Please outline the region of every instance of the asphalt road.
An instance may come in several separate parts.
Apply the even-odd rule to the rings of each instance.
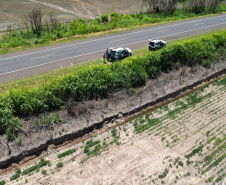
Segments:
[[[162,39],[169,40],[206,31],[224,27],[226,26],[226,14],[217,15],[217,16],[202,18],[186,21],[161,25],[153,27],[145,28],[138,30],[124,32],[92,38],[80,40],[52,46],[44,47],[40,48],[12,54],[0,56],[0,83],[5,82],[19,78],[58,68],[69,65],[86,61],[91,59],[100,58],[105,50],[110,47],[116,47],[120,46],[124,47],[128,47],[132,49],[142,47],[148,44],[148,39]]]

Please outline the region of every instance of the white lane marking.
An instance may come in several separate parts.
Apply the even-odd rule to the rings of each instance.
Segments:
[[[199,23],[197,24],[193,24],[196,25],[200,25],[205,23]]]
[[[119,39],[121,40],[110,41],[109,43],[118,42],[119,41],[126,40],[124,39]]]
[[[85,54],[74,56],[58,60],[49,62],[48,63],[40,64],[38,65],[25,68],[16,70],[9,72],[5,72],[7,73],[0,74],[0,76],[3,75],[9,74],[14,72],[23,71],[21,70],[31,69],[32,68],[41,66],[53,63],[58,62],[65,60],[66,60],[79,57],[82,56],[83,56],[95,53],[102,51],[105,51],[105,49],[103,50],[101,50]]]
[[[0,73],[0,77],[2,75],[10,74],[11,73],[20,71],[32,68],[41,66],[57,62],[70,59],[72,58],[76,58],[78,57],[87,55],[103,51],[105,51],[105,48],[104,50],[100,50],[98,51],[92,52],[85,54],[74,56],[63,59],[61,59],[59,60],[46,63],[37,65],[35,66],[25,68],[17,70],[16,70],[9,72],[1,74]],[[199,28],[191,30],[186,31],[173,34],[162,36],[158,38],[166,37],[178,34],[189,32],[201,29],[212,27],[224,24],[226,23],[219,23],[221,24],[217,24],[201,28]],[[147,42],[146,38],[145,40],[140,41],[124,45],[125,46],[134,44],[146,41]],[[155,39],[157,39],[156,37]],[[117,47],[119,47],[118,45]]]
[[[162,31],[157,32],[155,33],[160,33],[165,32],[170,30],[164,30]]]
[[[49,54],[51,55],[47,55],[43,56],[30,59],[31,60],[33,60],[43,58],[54,55],[55,54]]]
[[[175,35],[179,34],[193,31],[206,28],[212,27],[224,24],[226,23],[221,23],[219,24],[213,25],[205,27],[195,29],[182,32],[177,32],[179,33],[172,34],[161,36],[157,38],[153,38],[152,40],[158,39],[166,37]],[[143,42],[148,40],[143,40],[141,41],[140,41],[128,44],[122,46],[126,46],[138,43]],[[117,47],[119,47],[118,45]],[[121,45],[120,47],[122,47]]]
[[[202,17],[200,20],[191,20],[193,21],[183,23],[175,24],[167,26],[160,27],[156,28],[151,28],[147,30],[144,30],[135,32],[120,34],[122,35],[113,36],[105,38],[98,39],[90,41],[87,41],[79,43],[67,45],[53,48],[49,49],[47,49],[40,51],[33,52],[29,53],[16,56],[0,59],[0,61],[3,60],[8,59],[15,58],[23,56],[30,55],[36,53],[41,53],[47,51],[49,51],[61,48],[72,46],[76,45],[83,44],[90,42],[98,41],[111,38],[118,37],[122,36],[126,34],[126,35],[140,33],[140,32],[144,32],[152,30],[156,30],[157,29],[170,27],[175,26],[186,24],[192,23],[195,22],[203,21],[204,20],[204,21],[226,16],[226,14],[218,16],[204,19]]]

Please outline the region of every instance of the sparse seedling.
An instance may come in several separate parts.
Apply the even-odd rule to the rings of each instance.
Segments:
[[[20,136],[17,140],[16,144],[19,146],[21,146],[21,140]]]
[[[48,174],[47,173],[47,171],[46,170],[42,170],[41,174],[44,175]]]
[[[60,162],[56,164],[57,169],[58,168],[62,168],[63,167],[63,163],[61,162]]]

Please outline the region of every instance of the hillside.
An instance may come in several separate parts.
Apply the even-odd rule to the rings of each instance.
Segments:
[[[19,1],[17,0],[0,0],[0,31],[7,29],[7,26],[11,26],[15,28],[20,26],[24,27],[23,21],[27,13],[33,9],[39,8],[43,11],[44,18],[47,18],[51,13],[57,16],[61,22],[68,22],[78,17],[83,17],[89,19],[97,18],[96,17],[106,13],[110,14],[111,12],[116,11],[123,14],[128,13],[139,12],[142,7],[142,1],[138,0],[119,0],[115,1],[105,0],[89,0],[85,1],[77,0],[63,0],[65,1],[59,0],[23,0]]]

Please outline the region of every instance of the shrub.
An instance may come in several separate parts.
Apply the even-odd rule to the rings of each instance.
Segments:
[[[97,17],[95,20],[97,24],[100,24],[101,22],[101,18]]]
[[[212,63],[208,60],[204,60],[203,62],[202,60],[202,66],[206,68],[210,68],[211,64]]]
[[[113,12],[110,14],[111,20],[111,22],[118,22],[119,20],[119,18],[120,16],[118,12]]]
[[[105,23],[109,21],[108,18],[108,14],[105,14],[101,15],[101,20],[104,24]]]

